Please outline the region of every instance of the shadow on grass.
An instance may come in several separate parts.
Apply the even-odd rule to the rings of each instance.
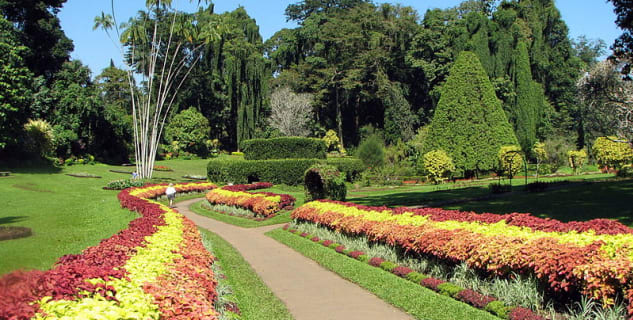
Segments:
[[[447,190],[443,190],[428,192],[413,191],[394,193],[390,193],[379,195],[355,198],[349,198],[347,201],[362,205],[373,206],[386,206],[390,207],[407,206],[426,205],[433,202],[444,201],[463,198],[472,198],[488,195],[488,189],[484,187],[468,187],[466,188]]]
[[[7,217],[0,217],[0,225],[13,223],[20,222],[25,220],[29,217],[25,216],[9,216]]]
[[[455,209],[467,211],[499,213],[522,212],[532,213],[533,215],[545,218],[551,218],[563,221],[584,221],[598,218],[615,219],[626,225],[633,227],[633,208],[631,204],[633,200],[633,180],[598,182],[587,184],[571,184],[563,186],[559,189],[537,193],[519,193],[500,198],[483,201],[475,201],[459,204],[443,206],[447,209]]]
[[[22,162],[15,160],[0,160],[0,171],[9,171],[13,173],[30,174],[49,174],[60,173],[62,169],[51,164],[39,161],[26,160]]]

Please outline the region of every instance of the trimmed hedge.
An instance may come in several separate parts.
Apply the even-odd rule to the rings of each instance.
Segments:
[[[207,170],[209,180],[214,182],[225,183],[231,182],[237,184],[251,183],[258,181],[264,181],[276,184],[298,185],[303,183],[305,171],[314,164],[321,163],[325,163],[334,166],[340,171],[345,173],[348,181],[353,181],[358,178],[361,172],[365,169],[360,159],[346,158],[340,159],[329,159],[325,160],[315,159],[292,159],[270,160],[232,160],[214,159],[209,161]]]
[[[345,175],[340,172],[337,168],[331,165],[319,163],[310,167],[305,173],[304,184],[306,198],[306,202],[322,199],[328,199],[342,201],[346,199],[347,189],[345,183]]]
[[[327,148],[325,142],[321,139],[297,137],[280,137],[282,138],[262,139],[257,139],[245,140],[240,144],[240,148],[243,153],[246,160],[259,160],[282,159],[326,159],[326,154]]]

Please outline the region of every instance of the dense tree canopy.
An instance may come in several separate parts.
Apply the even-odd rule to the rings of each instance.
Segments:
[[[70,53],[74,48],[72,41],[66,36],[61,28],[59,20],[56,15],[67,0],[1,0],[0,5],[0,14],[17,27],[20,41],[27,49],[23,55],[27,67],[37,76],[41,75],[50,80],[56,72],[60,70],[64,62],[70,60]]]
[[[28,113],[28,108],[32,100],[30,89],[30,78],[32,75],[26,67],[22,57],[27,48],[19,44],[16,33],[11,24],[0,16],[0,64],[1,68],[0,75],[0,150],[4,149],[7,145],[12,146],[16,146],[23,126],[27,119]]]

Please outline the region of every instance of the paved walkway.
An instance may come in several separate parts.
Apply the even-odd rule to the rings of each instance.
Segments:
[[[199,226],[212,231],[233,245],[243,256],[273,293],[283,301],[296,320],[320,320],[387,319],[391,320],[408,319],[413,319],[411,316],[385,302],[358,286],[321,267],[316,263],[282,244],[264,235],[264,233],[281,226],[269,226],[250,229],[238,227],[209,218],[198,215],[189,210],[189,206],[201,199],[194,199],[181,202],[176,205],[179,211],[193,221]]]

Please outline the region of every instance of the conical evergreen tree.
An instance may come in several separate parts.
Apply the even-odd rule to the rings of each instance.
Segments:
[[[515,130],[517,138],[521,147],[524,151],[531,150],[533,145],[536,141],[536,134],[542,107],[541,106],[544,97],[538,97],[539,91],[537,85],[533,80],[530,65],[529,53],[525,42],[519,42],[515,56],[514,81],[515,82],[516,102],[512,109]]]
[[[508,121],[489,79],[476,54],[465,50],[459,56],[452,67],[446,82],[442,89],[441,96],[433,118],[430,125],[429,132],[424,144],[423,153],[435,150],[443,150],[450,155],[454,162],[458,174],[464,174],[492,170],[498,166],[497,153],[502,145],[517,145],[517,140],[511,125]]]

